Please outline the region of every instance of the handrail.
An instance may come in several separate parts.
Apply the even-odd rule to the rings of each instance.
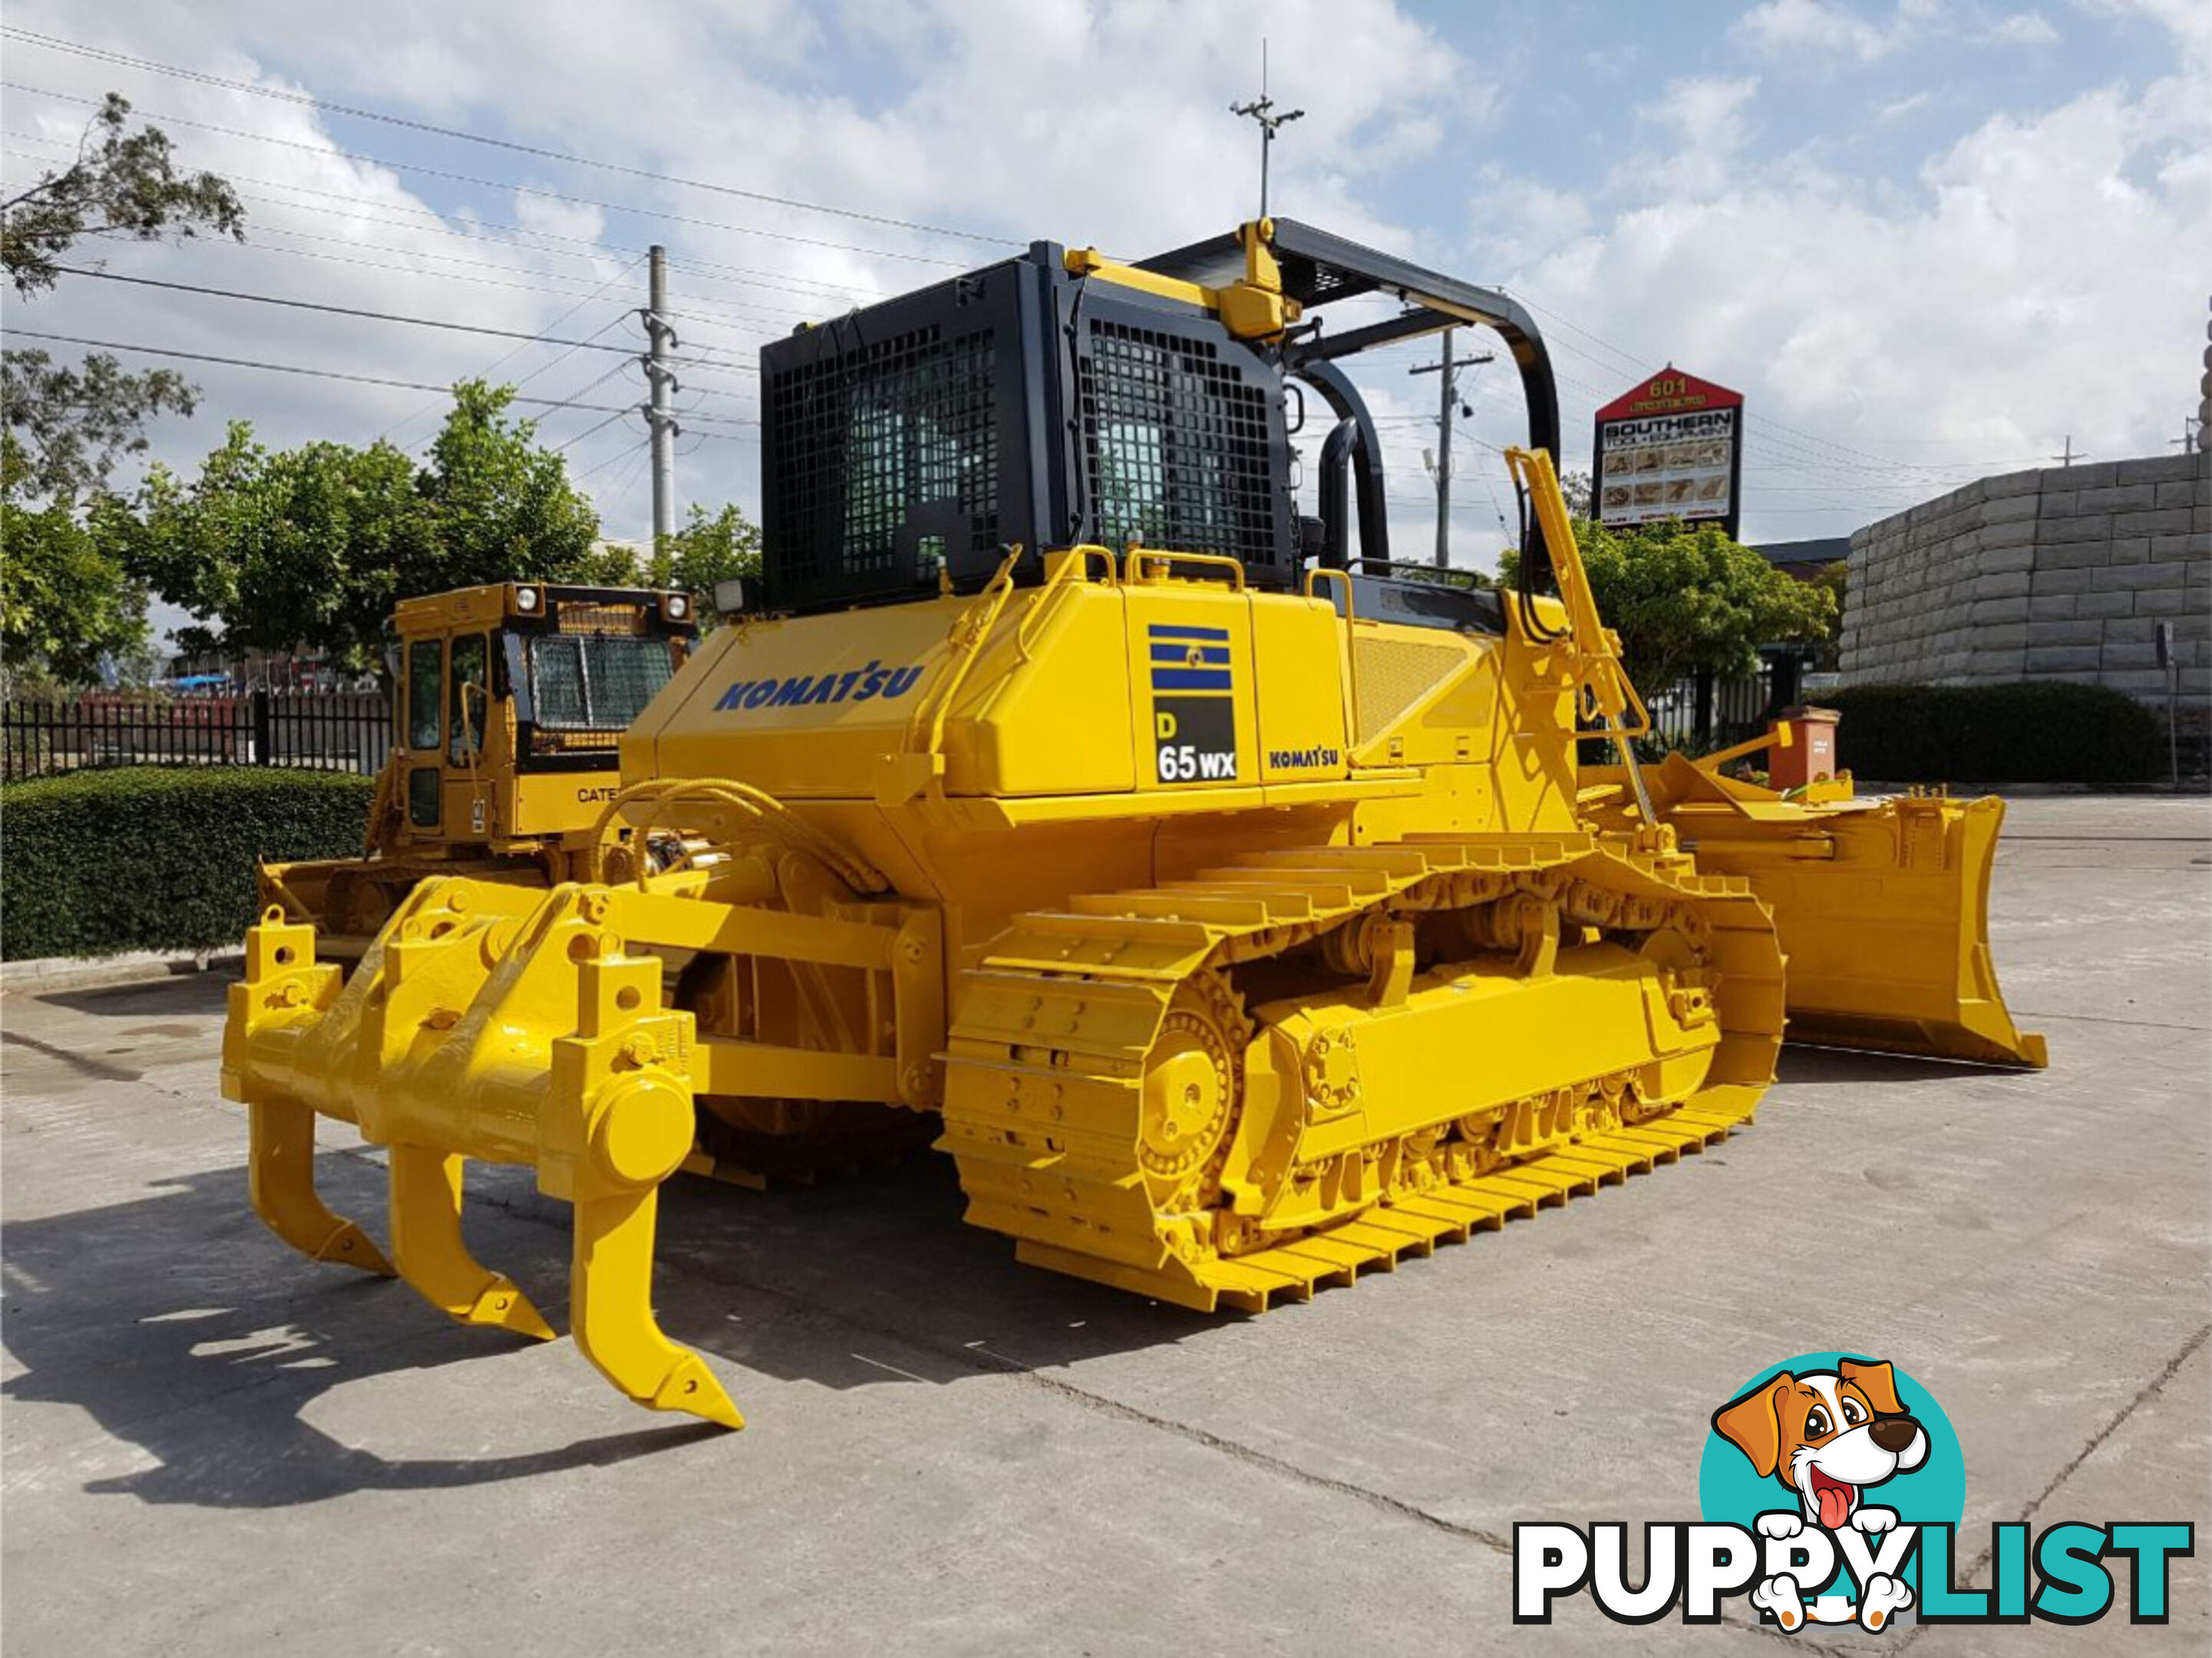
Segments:
[[[1245,569],[1242,561],[1228,556],[1195,552],[1174,551],[1148,548],[1132,544],[1126,554],[1128,579],[1133,582],[1160,579],[1140,574],[1145,564],[1154,562],[1164,566],[1178,563],[1197,564],[1226,570],[1232,577],[1231,585],[1234,591],[1242,592],[1245,589]]]
[[[1315,591],[1317,581],[1328,580],[1341,583],[1343,596],[1343,616],[1349,622],[1354,617],[1354,590],[1349,572],[1342,569],[1316,566],[1305,571],[1302,585],[1303,596],[1310,598],[1320,597]]]
[[[1014,629],[1014,647],[1018,659],[1024,664],[1035,659],[1034,636],[1052,609],[1052,598],[1069,587],[1090,582],[1090,562],[1093,554],[1103,562],[1104,585],[1117,587],[1121,585],[1113,550],[1096,544],[1080,544],[1046,556],[1044,583],[1034,591]]]
[[[1090,580],[1088,567],[1091,557],[1094,555],[1103,562],[1105,585],[1118,586],[1121,580],[1116,556],[1112,549],[1099,544],[1078,544],[1060,550],[1060,555],[1048,557],[1048,586],[1074,580],[1070,569],[1081,569],[1084,580]]]
[[[910,718],[901,756],[918,756],[928,762],[933,776],[951,706],[1015,588],[1013,572],[1024,550],[1019,544],[1012,545],[997,571],[949,629],[947,637],[951,648],[947,669]]]

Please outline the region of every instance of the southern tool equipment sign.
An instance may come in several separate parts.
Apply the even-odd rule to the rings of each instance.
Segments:
[[[1593,507],[1599,523],[1617,527],[1677,518],[1688,522],[1719,521],[1732,538],[1737,535],[1740,515],[1743,410],[1741,394],[1669,367],[1597,411],[1594,448]]]

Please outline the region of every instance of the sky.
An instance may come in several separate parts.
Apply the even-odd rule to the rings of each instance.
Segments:
[[[245,301],[81,276],[4,311],[5,327],[320,372],[121,355],[184,368],[204,393],[198,415],[155,428],[152,456],[189,475],[236,418],[271,445],[387,439],[421,452],[458,377],[513,382],[617,537],[651,528],[640,349],[647,244],[665,244],[681,358],[678,500],[757,512],[757,349],[767,338],[1049,240],[1135,258],[1228,229],[1257,207],[1258,133],[1229,110],[1267,86],[1279,108],[1303,109],[1273,148],[1272,209],[1521,298],[1545,330],[1561,380],[1566,469],[1588,465],[1592,411],[1668,362],[1746,394],[1746,541],[1838,536],[1978,477],[2083,453],[2100,459],[2172,452],[2197,404],[2212,277],[2212,4],[2206,0],[1680,0],[1668,6],[1583,0],[1282,0],[1265,9],[1193,0],[632,0],[621,9],[559,0],[303,7],[295,0],[12,0],[0,33],[0,184],[9,197],[73,155],[94,103],[115,89],[174,139],[182,164],[224,173],[246,203],[246,241],[85,246],[107,272],[260,296]],[[1385,434],[1395,550],[1433,546],[1436,386],[1431,340],[1361,358],[1355,370]],[[1504,361],[1464,375],[1449,530],[1455,562],[1489,568],[1505,538],[1501,446],[1524,436],[1518,392]],[[461,325],[442,329],[268,304],[272,298]]]

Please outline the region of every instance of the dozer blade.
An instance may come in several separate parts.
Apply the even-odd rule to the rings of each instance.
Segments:
[[[271,914],[248,933],[245,980],[232,987],[224,1046],[224,1090],[250,1106],[253,1203],[272,1230],[307,1256],[398,1276],[453,1318],[544,1340],[556,1334],[520,1287],[470,1255],[461,1235],[464,1165],[468,1158],[533,1167],[540,1190],[574,1206],[570,1322],[578,1346],[613,1385],[640,1404],[739,1429],[744,1420],[703,1360],[663,1335],[653,1314],[651,1289],[658,1187],[693,1151],[693,1016],[662,1006],[660,960],[627,954],[607,927],[605,890],[568,886],[542,893],[447,878],[425,883],[403,903],[342,988],[335,966],[316,962],[313,928]],[[368,1141],[389,1147],[392,1260],[323,1203],[313,1187],[315,1114],[356,1124]]]
[[[2049,1062],[2043,1036],[2019,1030],[2002,999],[1989,939],[1988,902],[2004,802],[1994,796],[1969,801],[1930,795],[1802,805],[1752,785],[1718,777],[1674,754],[1650,777],[1656,809],[1705,871],[1743,875],[1772,911],[1787,961],[1788,1041],[1796,1043],[1883,1051],[2002,1066],[2041,1068]]]

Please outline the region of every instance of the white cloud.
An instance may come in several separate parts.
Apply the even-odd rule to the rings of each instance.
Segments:
[[[755,448],[702,416],[752,416],[754,353],[795,323],[945,276],[1043,237],[1137,256],[1226,228],[1257,204],[1256,132],[1227,108],[1259,90],[1257,42],[1242,14],[1151,0],[949,0],[824,12],[786,0],[636,1],[613,41],[605,9],[578,0],[493,0],[457,10],[444,0],[399,0],[307,21],[289,0],[220,0],[189,12],[142,3],[88,11],[60,0],[22,0],[10,16],[21,26],[186,69],[290,88],[714,185],[1002,235],[1003,242],[961,240],[496,150],[28,47],[10,47],[10,76],[91,98],[118,85],[149,112],[228,127],[237,137],[168,123],[185,161],[230,175],[249,196],[248,248],[123,249],[115,264],[178,280],[486,325],[635,344],[641,272],[599,292],[647,241],[666,241],[685,348],[717,359],[685,371],[689,456],[678,469],[687,495],[758,506]],[[1268,16],[1274,97],[1308,112],[1273,149],[1274,209],[1407,252],[1416,234],[1376,206],[1378,186],[1495,117],[1499,73],[1467,62],[1391,0],[1287,0]],[[525,392],[608,405],[636,402],[635,371],[612,355],[336,319],[77,281],[10,317],[19,325],[438,385],[497,365],[500,379],[538,373]],[[189,364],[206,393],[201,417],[157,428],[156,454],[191,471],[232,414],[250,414],[266,441],[422,440],[435,425],[434,394]],[[566,440],[615,532],[637,534],[645,517],[634,418],[585,438],[599,410],[548,413],[546,438]],[[345,149],[488,179],[527,180],[556,193],[482,187],[346,160]],[[58,119],[72,143],[85,110],[70,106]],[[11,111],[53,108],[11,94]]]
[[[1474,202],[1475,220],[1495,228],[1491,246],[1498,268],[1522,268],[1588,234],[1592,223],[1591,209],[1583,195],[1508,176],[1494,166],[1482,171],[1483,185]]]
[[[1992,43],[2020,45],[2042,45],[2055,42],[2060,38],[2057,29],[2040,12],[2023,12],[2008,15],[1990,26],[1984,33],[1983,39]]]
[[[2039,11],[2027,10],[1994,16],[1978,3],[1961,7],[1944,0],[1899,0],[1886,13],[1863,11],[1837,0],[1765,0],[1739,18],[1732,33],[1766,58],[1803,64],[1850,59],[1868,65],[1910,47],[1948,41],[1987,46],[2038,46],[2059,39],[2058,29]],[[2092,6],[2166,8],[2188,0],[2079,0]]]
[[[1622,180],[1692,196],[1711,195],[1724,187],[1734,161],[1748,137],[1745,111],[1759,86],[1756,76],[1738,77],[1687,77],[1669,81],[1661,99],[1637,107],[1638,118],[1672,142],[1663,153],[1646,152],[1632,159],[1620,176]]]
[[[1903,42],[1912,20],[1912,11],[1902,7],[1888,24],[1876,24],[1850,7],[1824,0],[1764,0],[1738,20],[1735,31],[1761,51],[1776,57],[1848,55],[1867,63],[1887,54]]]
[[[2075,0],[2076,5],[2091,15],[2102,17],[2132,16],[2146,19],[2169,31],[2182,53],[2185,66],[2199,73],[2212,70],[2212,7],[2199,0]]]
[[[2068,435],[2099,457],[2161,452],[2194,391],[2204,300],[2203,227],[2212,222],[2212,144],[2207,142],[2208,89],[2203,76],[2185,75],[2142,89],[2100,88],[2039,113],[1994,116],[1923,167],[1915,188],[1903,193],[1791,161],[1741,167],[1717,195],[1687,191],[1632,210],[1522,270],[1515,287],[1588,332],[1551,335],[1583,412],[1634,375],[1666,359],[1747,392],[1753,418],[1749,531],[1777,538],[1812,532],[1798,507],[1833,505],[1839,529],[1899,508],[1990,465],[2027,464]]]
[[[540,236],[591,243],[599,241],[605,234],[605,213],[596,205],[563,201],[540,190],[517,191],[514,195],[513,211],[519,226]]]

